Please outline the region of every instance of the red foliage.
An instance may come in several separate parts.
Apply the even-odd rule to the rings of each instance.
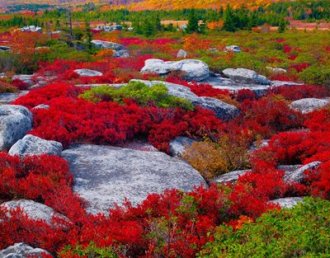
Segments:
[[[32,110],[34,115],[34,127],[31,133],[45,139],[60,141],[66,146],[74,142],[90,142],[98,144],[104,143],[115,144],[129,140],[139,136],[147,136],[150,142],[161,150],[168,151],[168,145],[170,140],[180,135],[203,136],[212,136],[218,132],[222,127],[221,123],[215,116],[213,112],[197,108],[193,111],[186,112],[180,109],[165,109],[152,106],[146,107],[141,107],[131,101],[127,101],[125,105],[121,105],[113,102],[108,102],[92,103],[76,97],[81,89],[65,84],[55,84],[41,89],[35,90],[15,101],[15,104],[20,104],[31,108],[41,103],[50,105],[50,109],[40,109]]]
[[[256,133],[265,137],[269,137],[276,132],[283,131],[295,128],[299,128],[302,124],[302,115],[299,113],[290,109],[286,102],[280,99],[278,99],[274,96],[270,95],[256,101],[250,101],[248,100],[242,103],[241,107],[242,113],[241,117],[238,119],[244,128],[248,128]]]
[[[290,69],[294,69],[295,71],[299,73],[301,72],[310,66],[310,64],[306,63],[300,63],[298,64],[294,64],[290,66]]]
[[[0,199],[5,200],[10,200],[14,198],[23,198],[35,200],[49,204],[60,212],[65,213],[68,217],[77,219],[76,215],[77,213],[81,214],[83,210],[82,203],[79,198],[74,195],[71,190],[71,187],[73,179],[69,171],[67,163],[61,158],[53,156],[43,156],[27,157],[23,159],[16,157],[12,157],[4,153],[0,153],[0,168],[1,172],[0,191]],[[70,199],[70,206],[63,206],[63,204],[65,199]],[[74,210],[70,210],[74,207]]]
[[[308,85],[300,85],[298,86],[287,86],[275,87],[271,89],[270,94],[275,94],[283,96],[284,98],[288,100],[292,100],[292,101],[304,98],[323,98],[327,96],[330,96],[330,91],[328,88],[320,86]]]

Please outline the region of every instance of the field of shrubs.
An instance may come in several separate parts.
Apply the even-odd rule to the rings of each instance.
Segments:
[[[0,44],[11,49],[0,52],[0,258],[14,253],[26,257],[223,257],[329,257],[330,250],[330,31],[297,31],[293,29],[282,31],[268,31],[264,28],[231,32],[215,29],[197,33],[163,30],[149,37],[127,30],[107,32],[96,30],[92,23],[74,27],[75,40],[71,39],[67,27],[58,33],[22,31],[14,27],[1,26]],[[89,180],[96,183],[83,191],[99,191],[100,195],[108,191],[100,188],[118,177],[119,183],[126,185],[117,193],[128,198],[116,202],[108,201],[106,210],[89,211],[99,205],[99,196],[82,195],[79,187]],[[101,154],[90,157],[83,156],[82,166],[92,168],[86,172],[89,177],[82,177],[75,150],[82,146],[111,150],[114,155]],[[138,165],[145,163],[151,175],[160,178],[145,196],[141,194],[150,182]],[[165,162],[156,168],[152,154],[180,163],[180,168],[176,172]],[[226,72],[226,68],[243,68],[238,76]],[[173,184],[160,177],[165,172],[179,187],[167,187]],[[116,178],[109,179],[105,173],[116,169]],[[132,164],[137,175],[125,170],[127,164]],[[240,52],[228,50],[231,45],[239,46]],[[122,151],[132,159],[115,156]],[[27,19],[31,19],[30,14],[21,14]],[[135,180],[141,184],[131,186]],[[142,154],[150,158],[142,160]]]

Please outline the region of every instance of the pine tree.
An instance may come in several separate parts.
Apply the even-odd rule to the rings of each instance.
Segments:
[[[195,12],[195,10],[191,10],[186,31],[189,33],[191,33],[198,32],[199,30],[199,26],[198,22],[199,22]]]
[[[280,21],[278,29],[278,32],[281,33],[285,32],[286,28],[286,23],[284,19]]]
[[[235,18],[234,13],[230,6],[228,5],[224,13],[224,19],[223,30],[231,32],[235,32],[237,29],[236,30]]]

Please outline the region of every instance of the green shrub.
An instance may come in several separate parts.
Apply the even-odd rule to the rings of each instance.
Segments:
[[[193,106],[190,102],[182,98],[176,97],[168,94],[168,91],[165,85],[161,84],[157,84],[150,87],[140,82],[131,82],[126,85],[120,88],[105,86],[96,87],[84,92],[81,96],[83,99],[88,100],[93,102],[97,102],[101,101],[108,100],[120,103],[123,103],[125,99],[132,99],[141,105],[153,104],[159,107],[165,108],[176,107],[180,107],[185,109],[192,110]]]
[[[330,68],[325,66],[319,66],[313,65],[306,69],[302,72],[300,74],[300,80],[301,78],[304,82],[312,84],[323,85],[329,87],[330,87]]]
[[[274,210],[264,214],[254,223],[246,224],[241,228],[234,232],[231,227],[225,226],[218,227],[215,237],[215,241],[206,244],[198,257],[231,257],[235,258],[244,257],[326,257],[330,257],[330,202],[325,200],[309,198],[305,198],[304,202],[291,209]]]
[[[99,248],[95,246],[96,245],[92,243],[88,245],[90,246],[84,247],[80,246],[76,246],[73,248],[69,246],[65,248],[64,249],[60,254],[60,256],[70,257],[75,256],[73,257],[81,256],[79,257],[98,258],[116,258],[119,256],[109,247]]]

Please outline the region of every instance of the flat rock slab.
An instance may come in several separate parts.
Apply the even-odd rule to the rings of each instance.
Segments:
[[[28,131],[32,128],[32,113],[25,107],[17,105],[0,105],[0,150],[4,150],[8,149],[17,141],[23,137],[26,133]]]
[[[321,109],[330,104],[330,99],[326,99],[310,98],[305,98],[303,99],[297,100],[292,102],[290,105],[291,108],[304,114],[312,112],[316,110]]]
[[[237,171],[232,171],[224,174],[213,179],[213,182],[218,183],[224,184],[225,183],[232,183],[238,180],[239,177],[244,175],[252,171],[250,170],[235,170]]]
[[[50,253],[45,250],[38,248],[34,248],[24,243],[17,243],[11,246],[10,246],[3,250],[0,250],[0,258],[22,258],[31,257],[38,258],[53,257]]]
[[[114,203],[121,204],[126,198],[135,205],[141,202],[151,193],[161,193],[165,190],[174,188],[186,191],[193,190],[194,186],[206,185],[206,183],[200,174],[188,164],[176,158],[173,158],[161,152],[149,152],[116,147],[92,145],[79,145],[62,152],[62,156],[69,162],[71,170],[75,178],[74,191],[87,201],[89,205],[87,211],[94,214],[101,212],[107,213],[109,208],[114,207]]]
[[[288,197],[286,198],[282,198],[270,201],[269,203],[276,204],[280,206],[282,208],[289,208],[289,209],[294,207],[295,206],[299,203],[303,201],[303,198],[301,197]]]
[[[19,208],[31,219],[36,220],[41,220],[45,222],[50,225],[54,225],[52,219],[54,217],[62,219],[62,220],[69,221],[66,217],[58,213],[52,209],[52,208],[40,203],[31,200],[27,200],[23,199],[22,200],[18,200],[10,201],[4,203],[0,205],[0,207],[5,208],[9,211]]]
[[[11,147],[9,151],[9,155],[16,156],[14,155],[22,156],[41,155],[43,154],[60,156],[63,149],[63,147],[61,143],[60,142],[52,141],[45,140],[36,136],[27,134],[29,135],[24,135],[24,138],[19,140]]]

